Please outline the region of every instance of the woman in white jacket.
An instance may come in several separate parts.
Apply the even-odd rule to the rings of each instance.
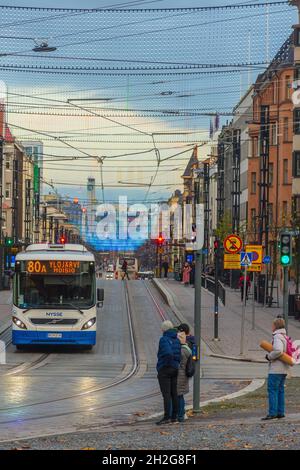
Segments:
[[[272,343],[273,347],[273,351],[266,355],[266,358],[269,362],[268,388],[269,404],[269,411],[267,416],[262,419],[267,420],[282,418],[285,418],[285,406],[284,389],[286,377],[289,372],[290,366],[279,360],[279,358],[287,349],[287,342],[286,337],[285,322],[283,318],[276,318],[273,323],[272,329],[273,333],[273,339]]]

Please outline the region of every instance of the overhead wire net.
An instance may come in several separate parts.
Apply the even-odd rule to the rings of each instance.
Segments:
[[[44,175],[58,184],[60,190],[86,198],[86,180],[89,175],[95,174],[99,199],[104,182],[106,198],[111,199],[118,194],[146,195],[148,201],[165,196],[175,190],[194,146],[199,145],[200,156],[205,154],[211,115],[220,114],[222,123],[231,118],[233,108],[247,89],[249,84],[264,70],[291,33],[291,26],[296,20],[296,11],[285,2],[269,2],[269,5],[254,3],[221,8],[169,9],[143,8],[126,7],[124,3],[119,9],[80,10],[1,7],[0,44],[0,77],[7,86],[7,121],[12,132],[21,141],[41,140],[44,145]],[[34,52],[33,48],[44,44],[57,49],[51,52]]]

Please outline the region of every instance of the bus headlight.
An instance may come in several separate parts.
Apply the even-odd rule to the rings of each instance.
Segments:
[[[20,320],[17,317],[13,316],[12,319],[15,325],[20,328],[23,329],[27,329],[26,325]]]
[[[82,326],[82,330],[86,330],[92,327],[96,322],[96,317],[93,318],[88,321]]]

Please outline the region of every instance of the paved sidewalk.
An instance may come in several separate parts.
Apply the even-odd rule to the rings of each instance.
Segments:
[[[220,341],[213,341],[214,329],[214,299],[213,295],[204,289],[202,289],[202,338],[212,352],[217,354],[240,357],[241,320],[242,314],[242,307],[239,291],[235,291],[230,289],[226,289],[226,304],[225,308],[219,301],[219,337]],[[273,318],[282,313],[282,309],[276,308],[264,308],[256,303],[255,306],[256,313],[255,330],[252,330],[252,300],[249,300],[246,307],[245,335],[244,348],[244,356],[257,360],[264,360],[265,353],[260,349],[259,345],[262,340],[271,340],[271,326]],[[190,325],[193,325],[194,317],[194,289],[191,287],[187,287],[176,281],[172,280],[164,280],[156,279],[155,281],[161,288],[166,290],[173,300],[175,306],[187,320]],[[300,322],[290,317],[289,322],[289,335],[296,339],[300,339]]]
[[[5,291],[0,291],[0,333],[5,329],[8,327],[11,322],[11,315],[12,295],[12,291],[10,290],[3,290]]]

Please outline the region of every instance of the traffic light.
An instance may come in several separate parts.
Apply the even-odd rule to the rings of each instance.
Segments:
[[[162,235],[161,233],[157,239],[157,245],[161,247],[164,243],[165,240],[163,236]]]
[[[65,244],[66,242],[66,237],[64,236],[60,236],[59,241],[60,244]]]
[[[5,237],[5,246],[10,247],[14,246],[13,245],[13,238],[11,237]]]
[[[282,232],[280,235],[280,262],[282,266],[286,267],[291,266],[292,262],[292,234],[288,232]]]
[[[214,254],[217,255],[218,253],[219,245],[219,241],[220,240],[216,239],[214,241]]]

